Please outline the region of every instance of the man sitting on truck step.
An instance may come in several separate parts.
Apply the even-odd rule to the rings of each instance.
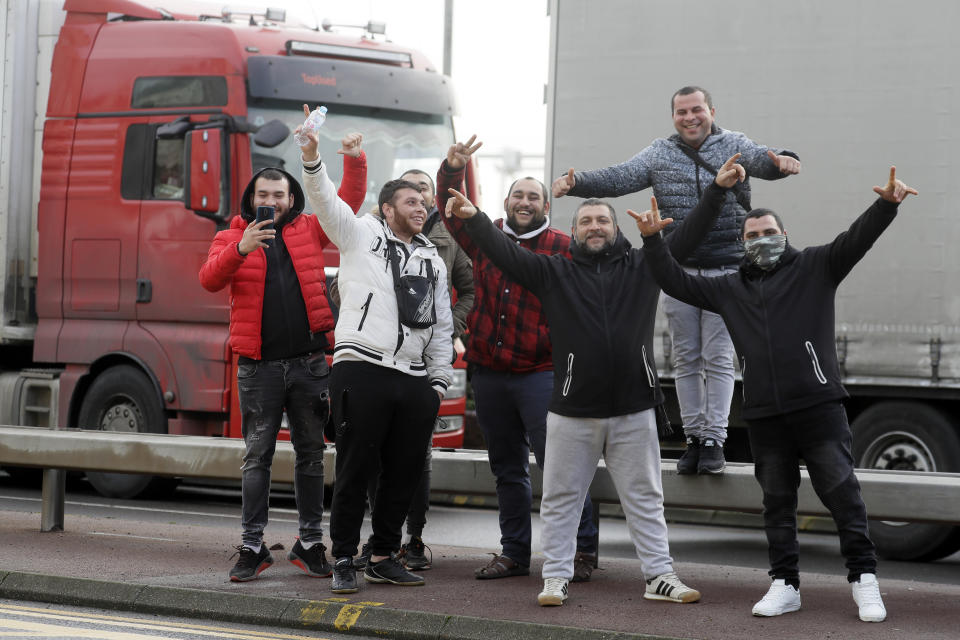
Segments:
[[[747,423],[757,479],[763,492],[763,514],[773,581],[766,595],[752,608],[755,616],[775,616],[800,609],[797,525],[797,490],[800,482],[799,461],[804,460],[814,489],[835,520],[860,620],[882,622],[886,616],[876,577],[876,552],[868,533],[868,523],[851,452],[852,437],[842,399],[848,397],[842,385],[835,347],[834,302],[838,286],[896,216],[900,202],[917,191],[897,180],[892,166],[886,186],[872,188],[880,196],[849,228],[828,244],[798,250],[789,245],[781,218],[771,209],[753,209],[745,218],[741,232],[746,251],[737,273],[712,278],[688,274],[673,258],[660,233],[673,219],[662,220],[656,207],[639,215],[628,211],[637,220],[652,273],[667,294],[720,315],[726,323],[742,362],[744,396],[742,414]]]
[[[274,561],[262,537],[268,518],[271,465],[284,409],[288,417],[291,440],[295,451],[295,493],[299,519],[299,536],[287,557],[311,577],[328,577],[332,572],[322,540],[324,426],[329,418],[327,343],[325,333],[333,328],[333,318],[327,302],[322,249],[328,242],[315,216],[302,213],[306,198],[294,177],[279,168],[264,168],[253,177],[243,193],[240,215],[234,216],[229,228],[216,234],[199,274],[201,285],[213,292],[230,285],[230,345],[238,357],[237,377],[242,428],[245,445],[242,470],[242,533],[239,558],[229,575],[234,582],[252,581]],[[344,163],[355,164],[356,182],[343,181],[340,192],[356,211],[361,206],[366,190],[366,159],[355,135],[343,139]],[[257,207],[274,207],[274,219],[255,222]]]
[[[335,593],[355,593],[358,589],[353,558],[357,553],[369,479],[379,471],[379,481],[372,510],[371,555],[362,575],[367,582],[405,586],[424,585],[424,579],[403,567],[397,556],[401,544],[403,523],[422,473],[426,452],[442,397],[452,381],[453,324],[445,266],[435,246],[420,232],[428,214],[418,185],[404,180],[391,180],[382,187],[378,200],[381,216],[365,215],[358,218],[338,196],[319,157],[317,136],[309,132],[307,144],[301,146],[304,186],[324,230],[340,251],[339,289],[342,302],[336,328],[336,345],[330,386],[336,438],[336,480],[331,511],[332,554],[336,560],[331,590]]]
[[[569,173],[553,181],[554,198],[567,194],[582,197],[616,197],[651,188],[665,214],[681,221],[694,206],[724,160],[738,152],[748,178],[728,192],[717,223],[694,253],[682,262],[688,272],[715,277],[734,271],[744,251],[737,235],[745,213],[750,209],[750,177],[773,180],[800,172],[800,161],[792,151],[770,149],[751,140],[742,133],[722,129],[714,123],[715,111],[710,93],[701,87],[689,86],[677,90],[671,99],[671,112],[676,133],[668,138],[659,138],[632,158],[620,164],[602,169]],[[662,301],[672,342],[672,352],[675,365],[675,385],[687,447],[676,465],[679,474],[718,474],[726,467],[723,451],[734,386],[733,347],[725,325],[717,315],[664,295]]]

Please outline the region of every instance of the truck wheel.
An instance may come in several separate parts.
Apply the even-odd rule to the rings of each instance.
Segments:
[[[167,433],[167,423],[162,404],[150,380],[137,368],[127,365],[120,365],[106,370],[95,379],[84,399],[79,413],[78,426],[83,429],[147,433]],[[170,492],[178,484],[175,479],[154,477],[147,475],[97,472],[89,472],[85,475],[93,487],[103,496],[113,498],[132,498],[147,492],[159,495]]]
[[[884,402],[869,407],[852,422],[854,458],[858,468],[934,472],[950,472],[960,470],[960,441],[955,424],[939,411],[925,404],[908,402]],[[872,520],[869,525],[870,535],[877,547],[878,554],[883,558],[912,561],[935,560],[952,554],[960,548],[960,526],[881,521]]]

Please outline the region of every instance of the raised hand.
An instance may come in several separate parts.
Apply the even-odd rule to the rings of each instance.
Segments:
[[[639,214],[631,210],[627,209],[627,214],[636,220],[637,226],[643,236],[650,236],[658,233],[663,229],[673,223],[673,218],[661,219],[657,202],[655,197],[651,197],[651,209]]]
[[[800,173],[801,167],[801,162],[792,156],[782,155],[777,155],[772,151],[768,150],[767,155],[782,174],[793,175]]]
[[[275,237],[276,233],[272,220],[263,220],[259,222],[249,224],[244,231],[238,246],[238,250],[242,255],[246,255],[259,248],[267,248],[268,246],[265,241]],[[266,225],[271,225],[265,229]]]
[[[908,186],[896,178],[895,172],[896,170],[895,166],[891,166],[887,184],[883,187],[874,186],[873,191],[878,194],[881,198],[889,202],[898,203],[902,202],[909,194],[918,195],[918,191],[913,188]]]
[[[337,151],[338,154],[350,156],[355,158],[359,156],[362,150],[361,145],[363,137],[361,133],[354,132],[346,135],[341,141],[342,148]]]
[[[307,133],[308,142],[300,147],[302,152],[303,160],[307,162],[314,162],[319,156],[318,149],[319,141],[317,136],[312,133]],[[307,104],[303,104],[303,109],[305,118],[309,117],[311,110]],[[299,125],[295,130],[295,134],[300,132],[302,129],[302,125]]]
[[[570,168],[566,174],[556,179],[552,184],[552,193],[555,198],[563,197],[565,195],[575,186],[576,182],[574,175],[574,169]]]
[[[448,217],[454,215],[462,219],[467,219],[473,217],[478,211],[477,207],[463,194],[452,188],[447,189],[452,197],[448,199],[446,203],[445,214]]]
[[[739,181],[742,182],[746,179],[746,171],[742,165],[737,164],[737,160],[742,156],[739,152],[726,161],[720,168],[715,179],[716,184],[724,188],[730,188]]]
[[[451,146],[448,150],[446,160],[449,167],[455,169],[459,169],[465,166],[469,162],[472,155],[475,152],[482,146],[483,142],[478,142],[474,143],[476,139],[476,133],[465,143],[459,142]]]

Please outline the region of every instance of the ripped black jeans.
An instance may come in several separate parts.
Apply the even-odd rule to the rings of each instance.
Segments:
[[[849,581],[858,580],[861,573],[876,573],[876,550],[869,536],[866,510],[861,496],[859,483],[854,473],[854,462],[851,451],[852,437],[842,402],[832,401],[794,412],[766,418],[747,421],[751,448],[755,462],[755,475],[763,491],[764,522],[769,548],[770,574],[773,579],[799,580],[799,545],[797,535],[798,488],[800,483],[799,467],[801,459],[806,466],[816,494],[831,513],[839,534],[841,553],[845,558]]]
[[[303,544],[322,540],[324,427],[329,417],[329,368],[323,351],[294,358],[257,361],[241,357],[237,373],[243,437],[246,447],[242,468],[242,544],[256,548],[262,543],[264,529],[268,521],[268,513],[271,467],[284,409],[287,413],[291,441],[295,451],[295,496],[299,519],[299,535]]]

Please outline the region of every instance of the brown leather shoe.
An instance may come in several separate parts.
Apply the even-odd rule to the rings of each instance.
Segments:
[[[574,564],[574,574],[571,582],[585,582],[589,581],[597,561],[597,555],[579,551],[575,553]]]
[[[529,575],[529,566],[520,565],[509,557],[502,555],[492,554],[493,558],[486,566],[475,570],[475,577],[478,579],[493,579],[517,576],[525,576]]]

